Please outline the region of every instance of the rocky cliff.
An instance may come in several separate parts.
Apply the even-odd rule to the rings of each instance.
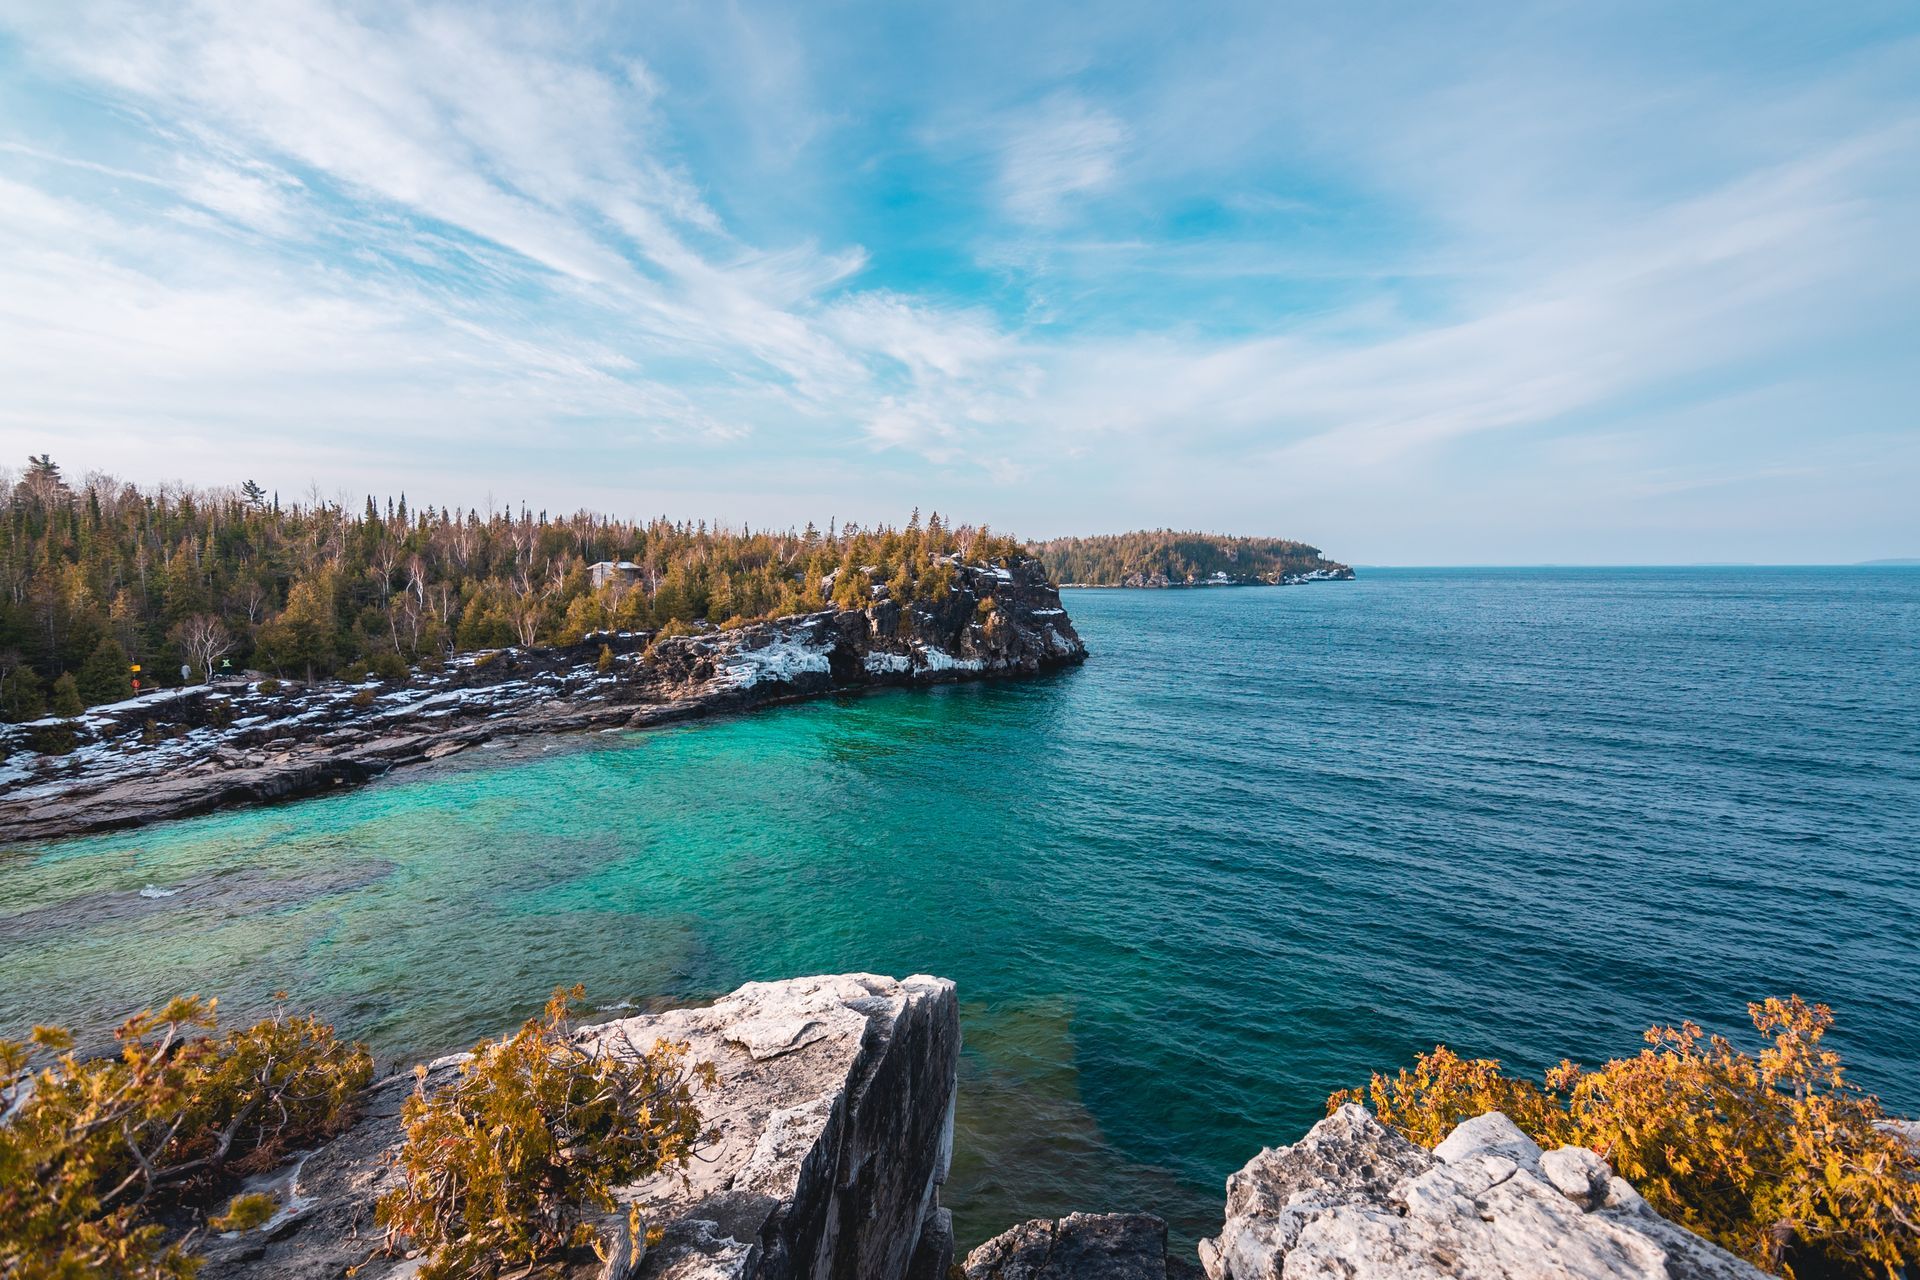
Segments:
[[[229,805],[278,800],[366,781],[397,766],[440,758],[502,736],[596,728],[634,728],[824,694],[885,686],[1028,675],[1084,661],[1086,650],[1038,562],[1016,558],[1004,564],[956,564],[952,590],[940,601],[893,602],[883,584],[872,585],[870,605],[679,636],[627,633],[598,635],[571,647],[503,650],[457,656],[440,673],[418,673],[403,686],[333,682],[263,689],[260,682],[240,681],[153,694],[92,710],[78,718],[0,727],[0,844],[127,826]]]
[[[1200,1256],[1209,1280],[1302,1280],[1317,1277],[1365,1280],[1421,1276],[1577,1280],[1763,1280],[1762,1272],[1660,1216],[1594,1152],[1573,1146],[1545,1153],[1504,1116],[1494,1112],[1464,1122],[1430,1153],[1387,1129],[1362,1107],[1346,1105],[1318,1124],[1294,1146],[1264,1150],[1229,1180],[1225,1222],[1219,1237],[1200,1243]]]
[[[954,985],[945,979],[854,974],[748,984],[707,1008],[677,1010],[602,1024],[584,1033],[618,1052],[644,1051],[661,1038],[687,1042],[690,1060],[715,1063],[719,1083],[697,1095],[712,1136],[689,1169],[667,1171],[616,1192],[664,1235],[641,1255],[585,1264],[577,1274],[608,1280],[791,1280],[800,1276],[877,1280],[943,1280],[952,1259],[951,1219],[938,1200],[948,1166],[960,1037]],[[364,1280],[397,1280],[414,1272],[417,1262],[378,1254],[372,1206],[394,1174],[385,1158],[400,1142],[398,1112],[414,1081],[404,1073],[376,1087],[360,1121],[349,1132],[266,1182],[288,1206],[261,1228],[214,1239],[200,1280],[337,1280],[353,1265]],[[432,1064],[428,1088],[451,1080],[458,1057]]]
[[[1020,1224],[975,1249],[954,1269],[951,1218],[939,1201],[951,1154],[960,1033],[954,985],[945,979],[854,974],[749,984],[709,1006],[613,1021],[581,1032],[615,1052],[642,1052],[662,1037],[689,1043],[692,1060],[714,1062],[719,1080],[696,1095],[712,1134],[691,1165],[618,1190],[622,1212],[604,1223],[608,1241],[623,1237],[624,1207],[632,1204],[661,1237],[637,1258],[612,1250],[610,1263],[584,1262],[571,1273],[579,1280],[941,1280],[956,1270],[968,1280],[1200,1280],[1298,1280],[1763,1280],[1761,1272],[1660,1216],[1594,1152],[1572,1146],[1545,1153],[1501,1114],[1464,1122],[1431,1153],[1390,1132],[1359,1106],[1344,1106],[1292,1146],[1264,1150],[1228,1180],[1223,1228],[1193,1254],[1169,1249],[1165,1222],[1147,1213],[1078,1214]],[[414,1077],[403,1073],[375,1087],[359,1121],[345,1135],[259,1182],[286,1206],[263,1227],[213,1239],[202,1280],[335,1280],[356,1264],[368,1280],[401,1280],[416,1264],[380,1253],[372,1206],[394,1175],[387,1157],[399,1143],[398,1113]],[[458,1057],[431,1064],[429,1089],[453,1079]]]

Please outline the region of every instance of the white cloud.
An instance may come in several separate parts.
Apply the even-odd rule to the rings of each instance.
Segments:
[[[1116,116],[1069,93],[1053,96],[1033,112],[1010,121],[1001,157],[1000,181],[1003,203],[1009,214],[1020,221],[1048,226],[1063,220],[1073,199],[1096,194],[1115,184],[1119,160],[1128,138],[1127,128]]]
[[[555,411],[584,415],[629,414],[730,434],[805,419],[836,424],[850,438],[877,398],[864,340],[889,341],[878,329],[815,316],[820,298],[863,269],[859,248],[758,251],[734,242],[694,186],[650,147],[660,83],[636,58],[605,74],[555,49],[552,33],[446,10],[396,10],[381,23],[325,4],[152,6],[99,3],[70,16],[40,15],[28,31],[40,53],[125,96],[136,108],[179,123],[186,140],[173,193],[205,210],[298,243],[309,232],[357,237],[371,266],[313,265],[312,250],[295,242],[297,262],[189,226],[177,233],[77,206],[64,209],[48,246],[78,234],[74,255],[0,257],[20,338],[15,353],[35,352],[37,402],[55,413],[88,369],[87,346],[155,351],[176,391],[190,391],[189,370],[239,381],[296,380],[314,351],[333,353],[386,405],[395,380],[440,386],[497,358],[501,376],[478,378],[456,402],[491,420],[501,406],[470,403],[517,374],[551,386]],[[707,409],[646,370],[694,365]],[[51,202],[29,189],[0,218],[20,223]],[[568,360],[556,353],[584,318],[599,338]],[[922,355],[935,350],[936,308],[917,310]],[[426,269],[425,280],[399,279],[378,264],[389,255]],[[560,333],[522,337],[532,314],[555,312]],[[334,196],[287,176],[286,165],[312,171],[340,189]],[[487,278],[473,291],[440,281],[478,266]],[[66,314],[56,333],[33,335],[41,308]],[[163,377],[162,369],[135,358],[127,368]],[[977,342],[977,319],[960,322],[964,341]]]
[[[366,475],[360,442],[493,441],[468,471],[523,467],[574,493],[558,451],[572,441],[721,449],[743,469],[850,458],[869,475],[918,466],[957,486],[988,481],[1050,517],[1064,476],[1113,522],[1162,522],[1180,503],[1212,516],[1227,494],[1255,519],[1294,476],[1335,477],[1360,510],[1385,477],[1471,450],[1478,438],[1634,413],[1634,403],[1873,333],[1899,318],[1916,281],[1916,120],[1911,96],[1886,96],[1913,49],[1866,74],[1845,65],[1755,109],[1753,89],[1702,75],[1673,87],[1631,67],[1585,73],[1569,52],[1512,70],[1435,58],[1415,31],[1355,45],[1355,66],[1324,58],[1324,44],[1223,36],[1166,52],[1152,84],[1053,91],[1001,87],[897,132],[931,142],[924,158],[976,179],[979,219],[936,248],[988,263],[1004,291],[868,285],[912,252],[842,234],[826,202],[783,213],[780,180],[829,125],[807,102],[806,48],[730,10],[718,44],[750,51],[734,105],[769,169],[746,217],[739,190],[708,191],[674,124],[717,105],[580,18],[460,8],[352,8],[311,0],[173,5],[84,0],[11,16],[32,65],[108,103],[132,144],[91,149],[73,133],[0,142],[0,449],[111,441],[118,457],[167,457],[142,434],[219,432],[302,466],[331,452],[336,475]],[[1175,239],[1154,219],[1191,201],[1215,203],[1256,230]],[[1589,465],[1623,478],[1648,445],[1617,429]],[[1676,494],[1712,486],[1712,473],[1677,461],[1641,489]],[[1324,232],[1355,205],[1368,212],[1350,235]],[[1131,289],[1165,306],[1118,305]]]

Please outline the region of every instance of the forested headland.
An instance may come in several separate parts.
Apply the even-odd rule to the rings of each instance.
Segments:
[[[1277,585],[1288,581],[1352,576],[1349,567],[1325,558],[1319,548],[1289,539],[1232,536],[1162,529],[1086,537],[1064,537],[1030,544],[1030,550],[1040,559],[1055,583],[1094,586],[1174,586],[1212,583]]]
[[[0,472],[0,720],[21,721],[126,698],[136,677],[144,688],[206,678],[208,670],[253,668],[296,679],[372,672],[395,679],[458,650],[572,642],[599,630],[671,629],[706,622],[722,625],[869,603],[882,583],[893,600],[939,599],[951,585],[954,557],[987,562],[1024,553],[1020,543],[982,528],[914,514],[904,527],[840,525],[774,533],[667,520],[625,521],[585,512],[556,516],[524,509],[486,512],[410,506],[404,495],[352,504],[313,497],[288,503],[250,481],[236,488],[142,487],[97,472],[73,482],[44,454],[17,476]],[[596,586],[590,567],[603,561],[620,566]]]

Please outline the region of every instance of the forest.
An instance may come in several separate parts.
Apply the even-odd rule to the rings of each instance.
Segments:
[[[593,514],[410,507],[405,495],[356,505],[316,495],[289,504],[250,480],[229,490],[166,485],[145,489],[98,472],[70,482],[44,453],[17,475],[0,471],[0,719],[17,722],[52,714],[64,716],[156,686],[252,669],[287,678],[378,675],[395,680],[454,651],[575,642],[593,632],[721,625],[867,603],[882,592],[901,602],[942,597],[952,581],[951,557],[990,561],[1024,553],[1020,543],[987,529],[914,514],[904,527],[839,524],[778,532],[658,519],[635,523]],[[600,561],[629,565],[596,587],[590,567]]]
[[[1056,583],[1097,586],[1152,585],[1157,574],[1173,585],[1202,581],[1217,573],[1242,582],[1275,582],[1284,576],[1347,568],[1324,557],[1319,549],[1301,542],[1275,538],[1242,537],[1162,529],[1087,537],[1065,537],[1032,544],[1029,548],[1042,562]]]

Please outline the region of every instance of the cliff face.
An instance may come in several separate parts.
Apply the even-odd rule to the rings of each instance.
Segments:
[[[662,1232],[655,1246],[568,1273],[584,1280],[946,1280],[954,1257],[950,1215],[938,1202],[951,1155],[960,1033],[954,985],[946,979],[852,974],[749,984],[711,1005],[610,1022],[581,1032],[616,1053],[647,1050],[660,1037],[689,1043],[691,1061],[712,1061],[719,1081],[695,1094],[712,1135],[690,1165],[617,1190],[621,1209],[601,1224],[605,1240],[623,1239],[626,1205]],[[1292,1146],[1264,1150],[1229,1179],[1222,1231],[1199,1245],[1199,1263],[1169,1251],[1165,1223],[1148,1213],[1078,1214],[1020,1224],[972,1251],[958,1270],[968,1280],[1199,1280],[1289,1280],[1765,1280],[1758,1270],[1658,1215],[1591,1150],[1543,1151],[1497,1112],[1466,1121],[1430,1153],[1383,1127],[1362,1107],[1344,1106]],[[403,1073],[375,1087],[359,1121],[346,1134],[265,1180],[287,1207],[263,1227],[212,1239],[202,1280],[337,1280],[351,1264],[373,1280],[399,1280],[413,1271],[408,1259],[368,1256],[380,1241],[372,1206],[395,1175],[387,1159],[401,1138],[397,1116],[413,1078]],[[432,1064],[427,1088],[452,1080],[458,1057]]]
[[[894,602],[877,586],[870,605],[668,638],[642,633],[605,634],[572,646],[458,655],[438,673],[417,673],[404,687],[333,682],[263,691],[245,680],[157,693],[95,709],[73,720],[0,727],[0,844],[127,826],[229,805],[278,800],[365,781],[399,765],[437,759],[494,738],[520,734],[648,725],[829,693],[885,686],[1036,674],[1085,661],[1086,649],[1037,561],[1022,559],[1003,566],[954,564],[953,589],[939,602]]]
[[[657,1246],[580,1272],[607,1280],[793,1280],[805,1276],[873,1280],[942,1280],[952,1259],[951,1218],[938,1202],[951,1151],[953,1103],[960,1042],[954,985],[945,979],[856,974],[748,984],[708,1008],[678,1010],[602,1024],[587,1033],[616,1052],[647,1049],[660,1037],[689,1044],[689,1061],[715,1063],[720,1081],[696,1096],[713,1137],[686,1171],[670,1170],[615,1193],[624,1209],[607,1223],[607,1239],[619,1238],[629,1203],[664,1234]],[[291,1208],[260,1229],[213,1239],[201,1280],[332,1280],[366,1259],[356,1275],[376,1280],[412,1275],[412,1261],[367,1256],[380,1241],[372,1207],[394,1174],[385,1159],[400,1141],[398,1111],[413,1083],[405,1073],[379,1087],[357,1126],[279,1176],[276,1189]],[[428,1087],[450,1081],[457,1058],[434,1064]]]
[[[830,611],[737,630],[662,639],[648,662],[634,671],[636,690],[665,701],[732,695],[747,701],[866,686],[930,682],[982,676],[1031,674],[1084,661],[1086,652],[1055,590],[1035,560],[1021,560],[1008,567],[957,565],[953,588],[941,602],[896,603],[881,594],[867,609]]]

